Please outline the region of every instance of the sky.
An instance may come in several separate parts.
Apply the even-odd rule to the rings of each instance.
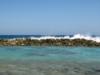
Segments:
[[[22,35],[20,34],[29,35],[62,35],[66,35],[79,33],[86,34],[91,34],[100,35],[100,0],[0,0],[0,35],[12,34],[16,35],[17,34]]]

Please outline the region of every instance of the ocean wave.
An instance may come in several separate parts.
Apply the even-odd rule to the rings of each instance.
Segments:
[[[60,37],[54,36],[43,36],[37,37],[33,36],[27,37],[29,38],[27,39],[36,40],[40,40],[53,39],[55,40],[60,39],[67,39],[71,40],[76,39],[81,39],[90,40],[100,43],[100,37],[96,36],[95,37],[88,35],[76,34],[72,36],[58,36]],[[26,40],[27,38],[23,37],[24,38],[18,38],[8,39],[10,40],[14,40],[19,39]]]
[[[71,36],[58,37],[54,36],[48,36],[36,37],[30,37],[30,39],[35,40],[39,40],[52,39],[70,39],[71,40],[76,39],[80,39],[91,40],[96,42],[100,42],[100,37],[95,37],[88,35],[76,34],[71,37]]]

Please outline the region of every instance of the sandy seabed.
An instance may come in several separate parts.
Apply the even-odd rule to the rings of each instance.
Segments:
[[[25,62],[21,62],[17,61],[19,62],[0,62],[0,75],[100,75],[100,62],[92,62],[84,63],[80,62],[82,63],[72,62],[58,62],[42,61],[41,62],[39,61]]]

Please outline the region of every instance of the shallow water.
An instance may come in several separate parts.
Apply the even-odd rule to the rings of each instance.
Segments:
[[[26,46],[20,47],[22,46],[17,47],[19,46],[10,47],[11,46],[7,47],[0,47],[0,75],[100,75],[100,48],[96,48],[82,47],[34,47]]]
[[[24,60],[28,61],[26,60],[30,61],[29,60],[33,61],[31,60],[35,61],[33,60],[49,61],[53,61],[51,60],[56,61],[76,61],[80,62],[83,61],[81,62],[94,61],[100,61],[100,48],[96,48],[82,47],[0,47],[0,60],[7,60],[11,61],[22,60],[26,61]]]

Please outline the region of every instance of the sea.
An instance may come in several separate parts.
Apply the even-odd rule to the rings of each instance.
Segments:
[[[98,47],[74,47],[52,46],[0,46],[0,75],[100,75],[100,48]],[[38,38],[42,36],[40,35],[35,36],[31,35],[0,35],[0,39],[8,39],[19,38],[23,38],[38,37]],[[77,36],[82,38],[83,36],[78,34]],[[58,37],[65,37],[63,36],[55,36]],[[76,36],[75,34],[74,38]],[[99,40],[98,41],[99,43]]]

